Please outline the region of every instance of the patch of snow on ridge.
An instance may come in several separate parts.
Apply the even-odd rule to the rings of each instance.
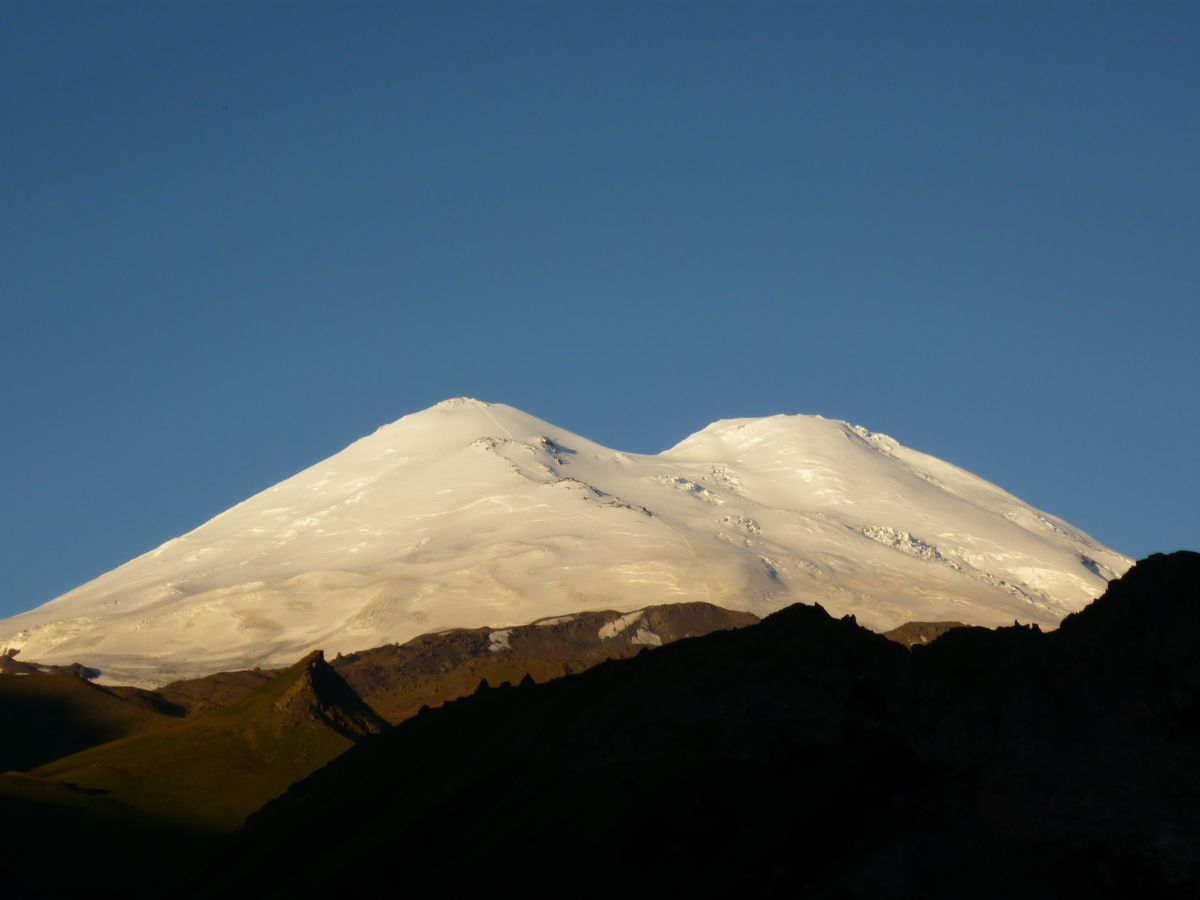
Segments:
[[[598,631],[598,635],[601,640],[610,640],[617,637],[632,627],[637,629],[630,640],[630,644],[652,647],[657,647],[663,644],[662,638],[651,630],[649,623],[645,618],[645,610],[639,610],[620,617],[602,626]]]
[[[618,618],[602,626],[598,632],[598,637],[602,640],[608,640],[614,638],[635,624],[640,622],[644,625],[644,610],[639,610]]]
[[[653,647],[657,647],[662,646],[663,642],[661,637],[647,628],[639,627],[635,635],[631,640],[631,644]]]
[[[537,620],[533,624],[538,627],[549,627],[567,623],[573,621],[577,618],[575,615],[566,615],[562,616],[556,616]]]
[[[510,641],[512,629],[504,629],[490,632],[488,636],[489,640],[488,650],[493,653],[511,649]]]

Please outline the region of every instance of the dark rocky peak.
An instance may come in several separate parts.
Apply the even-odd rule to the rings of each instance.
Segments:
[[[291,727],[304,722],[321,722],[343,736],[354,740],[386,730],[388,726],[347,684],[325,660],[323,651],[316,650],[243,699],[227,707],[218,714],[239,715],[254,707],[270,706],[266,717],[276,729]]]
[[[1152,655],[1165,663],[1195,658],[1200,647],[1200,552],[1178,551],[1170,554],[1155,554],[1138,562],[1119,580],[1111,582],[1105,594],[1081,611],[1066,617],[1055,636],[1056,643],[1071,647],[1092,647],[1113,653],[1127,652],[1132,649]]]

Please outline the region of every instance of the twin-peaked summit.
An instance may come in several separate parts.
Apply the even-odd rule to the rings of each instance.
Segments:
[[[152,682],[223,669],[286,662],[318,646],[333,652],[369,647],[444,628],[515,624],[592,609],[632,610],[654,604],[699,600],[764,614],[798,600],[819,601],[834,614],[853,613],[866,626],[884,630],[908,620],[951,620],[987,625],[1025,621],[1051,626],[1098,595],[1130,562],[1076,529],[957,467],[845,422],[802,415],[718,421],[657,456],[617,452],[504,405],[457,398],[403,418],[173,540],[27,614],[0,623],[0,644],[41,662],[78,661],[99,667],[110,677]]]

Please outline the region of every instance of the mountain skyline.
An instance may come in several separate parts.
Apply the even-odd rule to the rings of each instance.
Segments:
[[[1051,627],[1099,594],[1132,563],[1076,528],[970,473],[857,424],[802,415],[719,420],[654,456],[611,449],[509,406],[456,397],[377,429],[329,458],[235,505],[191,531],[34,610],[0,623],[0,645],[45,663],[81,663],[101,669],[105,680],[151,685],[226,669],[274,666],[316,649],[346,653],[449,628],[499,627],[605,609],[626,612],[655,604],[702,601],[763,616],[797,600],[821,602],[837,615],[855,614],[864,626],[883,632],[912,621],[955,621],[995,627],[1016,620]]]
[[[22,614],[54,600],[67,591],[61,591],[57,594],[39,600],[13,600],[14,595],[0,596],[0,618]],[[164,535],[163,539],[152,545],[141,549],[132,548],[132,559],[149,552],[162,545],[164,541],[169,542],[179,534],[188,532],[203,525],[212,519],[214,515],[220,515],[222,510],[215,510],[213,514],[198,520],[194,520],[192,525],[173,535]],[[725,420],[717,419],[691,433],[692,438]],[[773,417],[778,418],[790,415],[801,417],[807,415],[803,413],[788,414],[784,413],[776,413]],[[253,492],[255,494],[270,487],[270,484],[261,486]],[[633,451],[619,450],[617,452],[630,452],[636,455],[647,455],[644,453],[638,454]],[[813,414],[812,418],[820,419],[825,418],[819,414]],[[1133,558],[1127,554],[1120,554],[1127,560]],[[237,498],[233,498],[232,506],[240,502]],[[439,401],[435,406],[454,401]],[[832,417],[831,421],[845,421],[845,420]],[[99,572],[93,577],[98,577],[105,572]],[[467,400],[473,400],[469,397],[457,398]],[[383,428],[388,426],[384,424],[377,427]],[[228,488],[221,492],[228,494]],[[672,445],[668,444],[666,450],[670,449]],[[772,418],[772,416],[764,416],[763,418]],[[92,580],[85,577],[85,581]],[[281,473],[286,478],[286,473]]]

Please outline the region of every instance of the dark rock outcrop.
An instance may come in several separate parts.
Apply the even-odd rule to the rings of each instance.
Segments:
[[[884,633],[887,638],[908,647],[916,645],[923,645],[933,642],[949,631],[957,628],[968,627],[960,622],[928,622],[912,621]]]

